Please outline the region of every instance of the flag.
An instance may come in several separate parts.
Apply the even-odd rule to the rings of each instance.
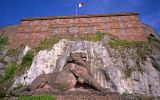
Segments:
[[[84,6],[84,2],[83,4],[82,2],[78,4],[79,9],[80,8]]]

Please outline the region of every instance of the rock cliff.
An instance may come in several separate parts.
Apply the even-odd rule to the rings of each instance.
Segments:
[[[159,47],[153,47],[152,44],[148,44],[145,47],[145,43],[134,44],[133,43],[131,47],[130,44],[120,45],[115,47],[115,45],[112,40],[108,37],[106,36],[100,41],[94,42],[90,41],[86,41],[76,40],[72,41],[67,39],[63,39],[61,40],[51,48],[47,50],[42,50],[40,51],[34,56],[33,61],[31,66],[25,73],[20,76],[15,76],[15,81],[12,87],[16,87],[21,84],[25,85],[29,84],[38,76],[42,74],[46,74],[54,72],[61,71],[70,53],[77,52],[82,52],[87,54],[87,58],[91,63],[90,62],[91,68],[91,73],[93,74],[97,81],[102,86],[106,88],[110,88],[113,92],[118,92],[122,94],[136,94],[156,96],[160,96],[160,69],[159,71],[160,63],[160,51]]]

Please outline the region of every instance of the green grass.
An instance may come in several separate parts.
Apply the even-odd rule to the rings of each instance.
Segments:
[[[28,69],[31,65],[33,60],[34,55],[34,51],[33,50],[29,50],[31,51],[28,51],[24,57],[23,57],[21,62],[20,65],[17,65],[17,69],[16,70],[17,74],[21,74],[25,72],[24,71]]]
[[[158,39],[154,36],[150,36],[149,35],[148,40],[149,43],[154,42],[158,42]]]
[[[6,55],[11,56],[16,56],[18,52],[18,48],[16,49],[9,49]]]
[[[55,97],[47,95],[43,95],[41,96],[27,96],[29,97],[25,96],[21,96],[17,98],[19,99],[16,100],[55,100]]]
[[[0,84],[6,81],[7,80],[11,79],[11,77],[12,79],[15,73],[16,67],[15,63],[11,63],[7,65],[5,69],[5,76],[0,78]]]
[[[51,48],[51,47],[61,39],[63,39],[59,36],[55,36],[57,35],[46,38],[40,42],[40,43],[36,49],[37,49],[37,51]]]
[[[122,95],[124,96],[128,96],[130,94],[127,92],[123,92]]]
[[[4,92],[0,92],[0,98],[2,98],[6,97],[6,93]]]
[[[8,45],[8,36],[1,35],[0,38],[0,45]]]
[[[73,35],[63,35],[59,36],[61,35],[56,35],[48,37],[41,41],[39,45],[33,49],[37,52],[41,50],[48,49],[49,49],[55,44],[62,39],[66,38],[67,39],[72,40],[76,40],[77,38],[81,40],[94,41],[94,42],[97,41],[102,41],[100,40],[104,37],[105,33],[99,32],[94,33],[96,34],[91,34],[80,36],[79,34],[77,37],[73,37]]]
[[[146,59],[146,55],[148,55],[150,51],[147,47],[148,46],[143,46],[145,47],[138,47],[136,51],[137,57],[138,58],[142,60],[145,60]]]
[[[96,34],[91,34],[84,36],[77,37],[81,40],[84,40],[96,42],[97,41],[101,41],[102,39],[105,35],[105,33],[99,32],[94,33]]]
[[[137,41],[131,41],[116,39],[111,39],[113,40],[109,40],[109,42],[108,42],[111,47],[113,48],[117,48],[121,47],[130,48],[138,47],[144,44],[147,44],[145,42]]]
[[[6,93],[6,91],[7,91],[10,86],[11,88],[11,86],[13,82],[13,78],[15,74],[16,69],[16,65],[13,63],[11,63],[7,65],[5,69],[5,76],[1,76],[0,79],[0,98],[5,97]]]
[[[23,57],[20,65],[23,66],[29,66],[33,63],[32,62],[34,55],[34,51],[30,50],[31,51],[28,51],[24,57]]]
[[[147,56],[150,52],[150,50],[147,45],[149,45],[147,43],[139,41],[131,41],[116,39],[111,39],[113,40],[109,40],[109,42],[108,42],[111,47],[114,48],[118,49],[119,48],[135,48],[136,49],[137,61],[138,63],[139,61],[137,60],[145,60],[146,58],[146,54]]]

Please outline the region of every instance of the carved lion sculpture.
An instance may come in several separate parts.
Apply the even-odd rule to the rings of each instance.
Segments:
[[[30,95],[34,94],[37,89],[41,87],[42,87],[47,84],[49,85],[49,89],[51,92],[56,91],[66,91],[75,87],[76,83],[78,82],[82,84],[86,84],[90,85],[96,89],[97,90],[103,92],[108,92],[109,90],[104,88],[99,85],[93,77],[90,71],[90,67],[87,61],[87,58],[85,53],[71,53],[69,58],[62,71],[61,72],[57,72],[49,74],[46,74],[38,76],[31,84],[24,87],[20,89],[14,90],[11,93],[11,95],[17,96],[22,95]]]

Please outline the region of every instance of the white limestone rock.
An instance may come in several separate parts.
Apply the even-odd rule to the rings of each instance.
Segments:
[[[87,58],[91,63],[91,71],[98,83],[102,86],[106,88],[110,88],[112,91],[116,92],[120,92],[121,94],[126,93],[132,94],[136,93],[144,95],[147,95],[160,96],[160,72],[157,71],[154,67],[149,57],[147,59],[141,66],[144,71],[142,72],[138,71],[138,67],[136,63],[135,57],[137,56],[135,54],[136,50],[134,49],[123,49],[124,54],[119,51],[112,48],[103,46],[102,42],[80,41],[70,41],[63,39],[56,44],[49,50],[45,50],[41,51],[34,57],[33,62],[30,68],[25,74],[19,77],[15,78],[15,81],[14,86],[18,85],[16,84],[21,84],[25,85],[29,84],[38,76],[42,74],[52,73],[54,71],[60,71],[62,70],[66,60],[70,54],[72,52],[82,52],[87,54]],[[124,69],[126,68],[136,68],[131,73],[130,77],[126,77]]]

